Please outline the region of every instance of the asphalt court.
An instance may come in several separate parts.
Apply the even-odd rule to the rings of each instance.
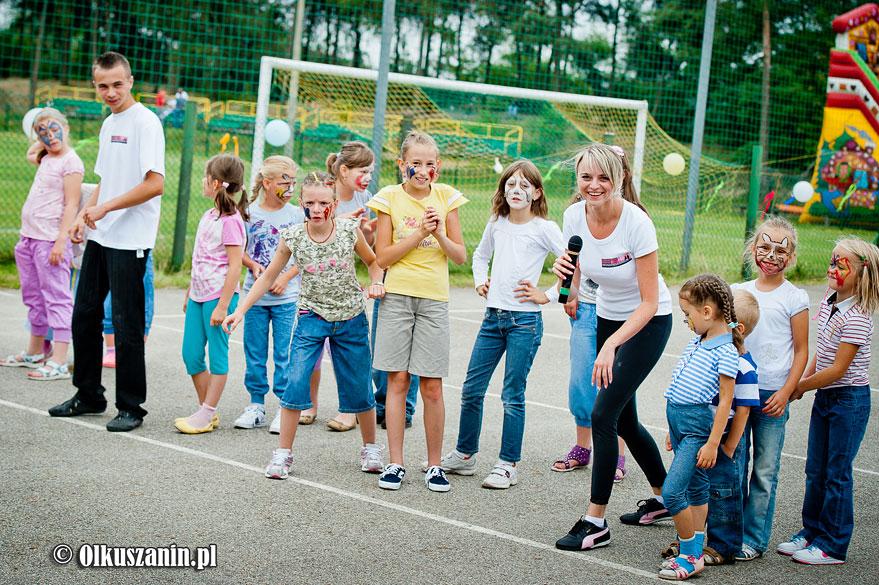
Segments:
[[[597,578],[598,582],[637,583],[654,580],[661,550],[675,534],[670,523],[640,528],[622,526],[617,518],[650,493],[644,476],[631,460],[628,477],[614,489],[608,512],[612,535],[611,546],[586,553],[565,553],[552,547],[583,511],[588,497],[590,469],[560,475],[549,470],[550,462],[567,451],[574,439],[573,422],[567,410],[568,322],[559,306],[544,308],[545,335],[529,378],[525,439],[519,485],[502,492],[479,488],[497,456],[502,426],[501,374],[495,373],[486,400],[478,474],[472,477],[450,476],[453,488],[446,495],[427,492],[418,469],[425,453],[420,407],[406,441],[407,481],[398,493],[378,489],[376,476],[361,473],[357,464],[359,432],[331,433],[323,426],[337,406],[332,368],[325,362],[317,423],[298,429],[291,479],[271,482],[261,475],[276,440],[263,429],[235,430],[231,424],[249,400],[243,386],[244,360],[240,334],[232,337],[229,381],[219,408],[221,429],[205,436],[183,436],[173,428],[173,418],[191,413],[196,400],[180,356],[184,314],[179,312],[183,290],[158,290],[156,317],[147,349],[148,414],[143,427],[130,434],[108,434],[102,426],[116,414],[52,420],[45,410],[74,393],[67,382],[27,382],[21,369],[0,368],[0,485],[6,518],[0,525],[4,561],[0,565],[0,583],[66,583],[188,581],[255,583],[282,580],[306,583],[563,583]],[[855,467],[856,529],[846,566],[804,568],[772,553],[755,562],[706,570],[699,582],[763,583],[875,583],[879,574],[879,547],[874,526],[879,525],[879,424],[872,415]],[[50,551],[62,542],[77,550],[83,543],[117,546],[217,546],[217,566],[195,574],[192,569],[87,569],[53,562]],[[773,545],[798,529],[804,486],[804,463],[811,396],[792,406],[780,476]],[[471,290],[452,290],[452,370],[445,387],[446,423],[444,451],[455,447],[461,386],[482,314],[482,300]],[[660,442],[666,429],[663,392],[689,333],[677,312],[667,351],[638,393],[640,419]],[[26,339],[25,310],[16,291],[0,291],[0,351],[18,352]],[[115,386],[111,371],[104,376],[111,404]],[[814,309],[825,290],[808,287]],[[268,398],[269,417],[275,413],[277,400]],[[877,365],[871,365],[871,379],[876,381]]]

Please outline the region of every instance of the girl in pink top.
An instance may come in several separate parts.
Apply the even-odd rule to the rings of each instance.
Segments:
[[[175,426],[181,433],[194,434],[210,432],[220,426],[216,408],[224,388],[228,372],[228,336],[220,327],[225,317],[237,307],[245,233],[247,196],[244,190],[244,165],[238,157],[222,154],[207,161],[204,183],[204,195],[214,199],[214,206],[204,214],[199,223],[192,258],[191,283],[184,306],[185,319],[182,355],[188,373],[192,378],[200,408],[191,416],[175,419]],[[210,373],[205,365],[205,345],[208,349]]]
[[[71,378],[67,366],[67,354],[70,341],[73,299],[70,287],[70,271],[73,250],[67,235],[78,211],[84,168],[82,161],[68,143],[69,124],[63,114],[53,108],[45,108],[35,118],[33,128],[38,139],[28,150],[27,159],[39,167],[22,212],[22,224],[19,241],[14,252],[19,275],[23,302],[27,307],[31,333],[27,349],[16,355],[9,355],[0,365],[33,368],[28,374],[28,379],[45,381]],[[49,328],[53,330],[55,346],[51,356],[43,354],[43,344]]]

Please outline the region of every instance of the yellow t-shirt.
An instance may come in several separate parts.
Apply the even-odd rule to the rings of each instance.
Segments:
[[[449,301],[449,287],[448,259],[434,236],[430,235],[414,249],[410,251],[388,269],[385,281],[386,292],[441,301]],[[396,243],[410,235],[420,227],[421,220],[427,207],[433,207],[442,219],[440,229],[444,230],[447,214],[469,201],[458,191],[447,184],[432,184],[429,196],[419,200],[406,193],[401,185],[388,186],[380,190],[366,205],[372,210],[390,215],[393,227],[392,243]]]

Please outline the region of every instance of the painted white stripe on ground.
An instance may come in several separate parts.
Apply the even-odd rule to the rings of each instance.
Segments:
[[[550,545],[496,530],[378,499],[324,484],[291,476],[287,480],[301,485],[331,493],[346,498],[351,499],[462,529],[479,534],[500,539],[543,551],[560,555],[587,562],[648,579],[654,580],[658,578],[658,574],[581,553],[560,550]],[[57,421],[103,432],[110,437],[135,441],[170,450],[262,475],[265,469],[190,448],[172,444],[131,433],[107,433],[105,427],[73,418],[58,418]],[[48,417],[48,412],[28,406],[0,399],[0,405],[37,415]]]

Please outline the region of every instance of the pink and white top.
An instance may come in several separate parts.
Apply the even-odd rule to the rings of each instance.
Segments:
[[[854,358],[844,375],[824,388],[831,388],[845,386],[864,386],[869,384],[869,368],[871,356],[871,341],[873,329],[872,317],[857,304],[853,296],[836,304],[836,293],[832,293],[820,306],[818,318],[819,327],[816,357],[816,371],[820,371],[833,365],[840,343],[848,343],[859,346]]]
[[[205,213],[199,223],[192,258],[190,297],[195,302],[205,302],[220,298],[230,263],[225,246],[243,246],[245,242],[245,225],[243,219],[239,213],[220,217],[217,209],[213,208]],[[236,283],[236,293],[240,289]]]
[[[50,154],[44,156],[39,166],[31,188],[21,213],[21,236],[46,241],[55,241],[58,237],[64,206],[64,178],[72,174],[84,175],[84,164],[72,148],[65,154],[58,156]]]

